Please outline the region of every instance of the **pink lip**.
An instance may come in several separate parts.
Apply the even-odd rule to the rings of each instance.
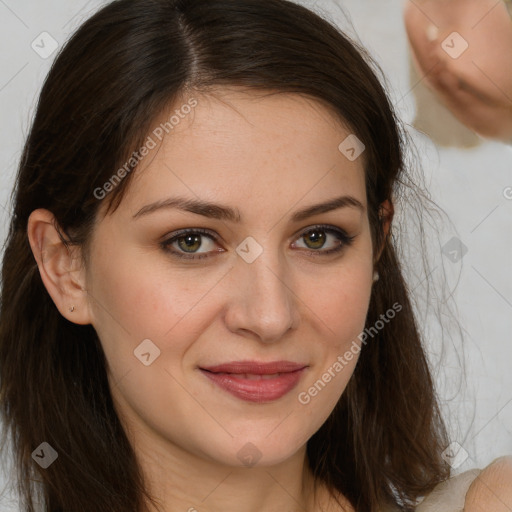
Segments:
[[[243,374],[247,373],[251,374],[260,375],[279,373],[292,372],[303,368],[307,366],[306,364],[296,363],[289,361],[281,361],[264,362],[252,361],[235,361],[207,367],[201,367],[201,369],[216,373],[234,373]]]
[[[203,374],[222,388],[235,396],[244,400],[259,403],[273,401],[283,396],[292,390],[298,383],[307,365],[294,363],[289,361],[278,361],[267,363],[248,361],[238,361],[199,369]],[[273,377],[263,377],[263,375],[270,375],[278,372],[280,375]],[[251,379],[243,376],[246,374],[260,377]]]

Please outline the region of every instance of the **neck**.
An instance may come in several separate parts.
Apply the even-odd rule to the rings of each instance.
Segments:
[[[303,512],[315,510],[315,482],[306,460],[305,446],[288,459],[272,466],[237,467],[224,465],[187,452],[176,446],[162,443],[159,447],[152,441],[151,448],[139,439],[137,454],[149,492],[161,503],[159,511],[150,504],[145,512],[198,512],[204,510],[211,512],[224,512],[228,510],[244,510],[244,512],[280,512],[284,510],[292,512]]]

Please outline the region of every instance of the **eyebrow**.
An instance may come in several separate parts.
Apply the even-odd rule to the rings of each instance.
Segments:
[[[238,209],[223,205],[205,201],[180,197],[172,197],[151,203],[143,207],[133,215],[133,220],[162,209],[177,209],[189,212],[209,218],[228,221],[236,223],[240,223],[242,218]],[[348,195],[344,195],[329,200],[325,202],[309,206],[294,213],[291,218],[291,222],[299,222],[315,215],[346,207],[352,207],[364,212],[365,208],[361,202],[353,196]]]

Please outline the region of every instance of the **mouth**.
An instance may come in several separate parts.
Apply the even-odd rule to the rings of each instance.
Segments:
[[[309,365],[306,364],[289,361],[280,360],[278,361],[265,362],[253,361],[236,361],[205,367],[201,367],[201,369],[216,373],[242,374],[255,375],[272,375],[293,372]]]
[[[241,379],[256,380],[267,380],[275,378],[280,376],[285,373],[262,374],[241,373],[219,372],[209,372],[218,375],[231,375]],[[207,370],[204,369],[204,371],[209,371]],[[284,372],[287,373],[292,373],[290,372]]]
[[[259,403],[271,402],[284,396],[296,387],[308,365],[286,361],[277,361],[266,363],[247,361],[239,361],[199,369],[209,380],[213,382],[223,390],[242,400]]]

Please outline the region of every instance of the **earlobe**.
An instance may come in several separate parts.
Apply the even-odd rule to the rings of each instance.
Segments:
[[[44,209],[37,209],[32,212],[28,219],[27,228],[28,239],[44,285],[60,313],[71,322],[83,325],[91,324],[90,311],[88,307],[87,294],[85,287],[85,273],[81,265],[79,248],[72,246],[67,246],[63,241],[56,227],[57,223],[52,213]]]

